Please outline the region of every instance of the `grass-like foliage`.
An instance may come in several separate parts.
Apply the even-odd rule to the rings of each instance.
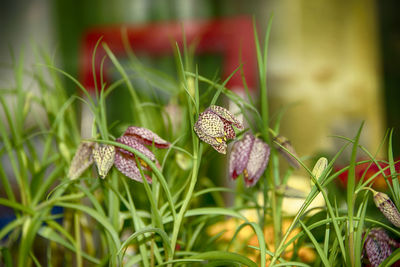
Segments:
[[[100,39],[97,45],[106,51],[106,58],[113,67],[115,81],[107,85],[101,77],[95,77],[96,89],[91,93],[75,78],[55,66],[47,53],[35,50],[37,64],[27,71],[22,55],[13,61],[15,87],[0,89],[0,103],[4,120],[0,125],[0,178],[1,190],[0,205],[10,218],[0,229],[1,250],[0,262],[5,266],[174,266],[360,266],[369,261],[374,267],[383,262],[388,266],[400,258],[397,241],[400,231],[396,226],[400,204],[400,189],[397,170],[391,147],[392,131],[388,134],[378,151],[387,145],[388,161],[379,160],[359,143],[363,124],[353,138],[339,137],[343,142],[337,153],[315,163],[315,157],[298,157],[290,142],[278,133],[285,110],[269,115],[266,75],[270,21],[262,43],[254,26],[259,75],[259,89],[257,95],[251,94],[244,83],[247,98],[242,98],[225,87],[230,78],[241,73],[242,65],[224,81],[202,76],[191,53],[193,49],[185,44],[175,47],[176,76],[153,70],[141,63],[127,46],[129,62],[123,64]],[[286,183],[297,167],[308,176],[313,185],[303,198],[303,204],[296,214],[287,215],[282,205],[284,197],[293,197]],[[351,159],[348,166],[339,170],[333,167],[346,148],[351,149]],[[384,196],[370,187],[377,177],[384,177],[388,191]],[[377,166],[377,171],[357,177],[356,171],[360,165]],[[346,194],[338,193],[336,180],[347,172]],[[22,79],[29,76],[41,90],[33,95]],[[127,106],[108,101],[116,92],[123,92]],[[75,95],[66,95],[65,79],[72,81],[78,89]],[[325,204],[309,212],[309,207],[318,195],[322,195]],[[130,125],[149,130],[146,138],[134,127],[131,134],[123,133]],[[83,142],[89,152],[77,160],[77,150]],[[236,179],[234,188],[223,186],[229,175]],[[390,248],[389,257],[374,255],[374,249],[379,251]],[[233,114],[225,111],[233,103],[239,109]],[[70,165],[78,168],[88,163],[77,175]],[[243,118],[244,126],[236,119],[239,115]],[[91,132],[91,136],[81,136],[82,132]],[[154,132],[158,137],[147,140]],[[240,141],[240,145],[225,146]]]

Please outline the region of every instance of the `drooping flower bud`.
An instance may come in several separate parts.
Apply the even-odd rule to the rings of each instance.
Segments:
[[[72,160],[68,173],[68,177],[73,180],[78,178],[87,168],[93,164],[93,161],[92,152],[95,145],[93,142],[81,142]]]
[[[276,146],[276,149],[280,152],[282,156],[284,156],[290,165],[295,168],[298,169],[300,168],[300,164],[298,162],[293,156],[297,157],[297,154],[294,148],[291,144],[291,142],[285,137],[279,135],[274,138],[274,141],[278,143],[279,145]],[[283,146],[286,150],[282,149]],[[289,151],[290,153],[286,152]]]
[[[226,143],[227,139],[234,139],[236,135],[232,125],[240,129],[243,129],[243,125],[226,109],[222,107],[218,106],[212,105],[199,115],[198,119],[194,126],[194,130],[200,139],[205,142],[211,145],[214,149],[220,153],[225,154],[227,145]]]
[[[232,151],[230,156],[229,169],[229,174],[232,179],[236,179],[239,175],[243,173],[244,178],[246,186],[253,186],[257,182],[264,171],[266,167],[269,160],[270,149],[268,145],[261,140],[250,133],[246,133],[242,140],[237,141],[233,146]]]
[[[96,164],[98,171],[100,177],[104,179],[105,177],[108,173],[111,167],[113,166],[115,158],[115,147],[111,145],[97,145],[93,150],[93,155],[94,161]]]
[[[386,218],[394,225],[397,227],[400,227],[400,214],[397,208],[388,195],[382,192],[378,192],[372,189],[370,189],[373,193],[373,199],[375,204]]]

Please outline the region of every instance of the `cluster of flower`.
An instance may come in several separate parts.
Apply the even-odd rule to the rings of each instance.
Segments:
[[[151,184],[151,178],[140,170],[151,171],[152,169],[146,161],[153,162],[155,166],[159,168],[158,162],[155,156],[146,146],[153,146],[160,149],[170,147],[170,143],[166,141],[148,129],[139,127],[130,126],[121,137],[117,138],[116,142],[129,147],[143,155],[147,160],[137,157],[131,152],[118,146],[99,144],[95,142],[82,142],[78,148],[70,166],[68,176],[72,179],[78,178],[90,166],[95,162],[100,177],[105,178],[112,166],[116,167],[119,171],[128,177],[143,183],[143,177]],[[242,173],[246,186],[254,186],[267,167],[271,148],[266,143],[249,132],[245,132],[241,140],[234,141],[230,155],[229,164],[229,174],[232,179],[236,179]],[[199,115],[198,119],[194,126],[194,131],[201,140],[209,144],[219,153],[226,154],[227,146],[227,140],[237,139],[233,126],[242,130],[243,126],[233,114],[223,107],[212,105]],[[392,247],[400,247],[398,242],[390,238],[382,228],[372,228],[365,238],[363,258],[367,257],[372,266],[377,266],[392,254]],[[397,227],[400,227],[400,214],[395,205],[385,193],[375,191],[371,188],[366,188],[372,191],[375,204],[390,222]],[[288,161],[294,168],[298,168],[299,164],[294,158],[296,153],[288,140],[281,136],[277,136],[273,139],[278,145],[277,149]],[[317,180],[327,166],[326,158],[321,158],[315,166],[312,173]]]
[[[142,182],[142,177],[137,164],[139,164],[142,169],[151,171],[150,167],[145,161],[140,158],[136,161],[135,155],[127,150],[111,145],[100,144],[93,142],[82,142],[78,148],[70,167],[68,176],[72,179],[76,179],[91,165],[95,162],[100,177],[104,179],[111,167],[114,166],[128,177],[137,181]],[[247,131],[241,140],[236,141],[233,145],[232,152],[230,153],[229,172],[231,178],[235,179],[242,173],[247,187],[255,185],[265,170],[269,160],[270,150],[269,146],[263,141]],[[199,115],[198,119],[194,126],[194,130],[200,139],[209,144],[219,153],[226,154],[228,139],[234,140],[236,136],[233,126],[239,129],[243,129],[243,126],[233,114],[223,107],[212,105]],[[148,129],[139,127],[131,126],[125,132],[122,136],[116,139],[116,142],[126,145],[141,153],[147,158],[158,166],[158,162],[154,155],[145,145],[154,146],[157,148],[168,148],[171,144],[166,141],[153,132]],[[292,155],[296,155],[294,150],[286,138],[279,136],[274,139],[280,146],[277,149],[286,157],[291,165],[297,168],[299,167],[297,161],[293,159]],[[145,175],[146,180],[151,183],[151,178],[147,175]]]
[[[246,186],[250,187],[255,185],[265,170],[269,160],[270,148],[266,143],[249,132],[246,132],[241,140],[236,141],[233,145],[229,160],[229,174],[232,179],[236,179],[242,173]],[[235,139],[236,135],[233,126],[239,129],[243,129],[243,125],[225,108],[218,106],[212,105],[199,115],[199,119],[194,126],[194,130],[201,140],[211,145],[218,153],[226,154],[227,143],[225,142],[229,139]],[[283,137],[279,136],[274,139],[280,146],[277,148],[288,160],[291,165],[297,168],[299,167],[298,162],[291,157],[296,154],[289,141]],[[286,150],[282,149],[281,146],[285,148]],[[287,149],[290,153],[286,153]]]
[[[151,171],[151,167],[146,162],[140,158],[136,162],[136,158],[134,154],[124,149],[110,145],[99,144],[94,142],[82,142],[78,148],[72,161],[69,170],[68,177],[72,179],[78,178],[88,167],[95,163],[100,177],[104,179],[113,165],[126,176],[137,181],[142,182],[142,176],[137,164],[137,162],[140,164],[141,169]],[[157,168],[159,166],[158,162],[154,154],[145,145],[151,146],[153,145],[157,148],[168,148],[171,144],[166,141],[153,132],[148,129],[139,127],[131,126],[125,132],[122,136],[116,139],[116,142],[128,146],[144,155],[148,159],[156,164]],[[150,184],[151,183],[151,179],[148,175],[144,174],[144,176]]]

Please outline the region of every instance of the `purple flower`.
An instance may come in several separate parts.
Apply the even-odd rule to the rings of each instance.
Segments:
[[[154,154],[144,145],[153,145],[158,148],[169,148],[170,143],[164,140],[156,134],[149,130],[145,128],[130,126],[121,137],[115,140],[122,144],[129,146],[134,149],[143,154],[149,159],[158,165],[159,165],[157,160]],[[136,162],[135,155],[128,151],[117,147],[116,150],[114,166],[125,175],[130,178],[137,181],[142,182],[142,178],[140,172],[139,167]],[[146,162],[139,158],[138,159],[141,169],[151,171],[151,169]],[[151,178],[145,174],[146,179],[151,183]]]
[[[230,156],[229,169],[229,174],[232,179],[236,179],[239,175],[243,173],[245,183],[247,187],[253,186],[259,179],[266,167],[269,160],[270,150],[269,146],[265,143],[250,133],[246,133],[242,139],[234,143]]]
[[[99,175],[102,179],[106,176],[113,165],[125,175],[130,178],[142,183],[142,179],[140,171],[136,161],[136,156],[132,153],[124,149],[110,145],[101,145],[90,142],[91,143],[81,143],[72,161],[68,174],[71,179],[76,179],[94,162],[96,163]],[[166,141],[153,132],[145,128],[130,126],[122,136],[116,139],[117,142],[128,146],[136,150],[144,155],[158,166],[159,164],[155,156],[145,145],[154,146],[157,148],[168,148],[171,144]],[[138,157],[138,159],[141,169],[147,171],[151,171],[150,167],[145,161]],[[151,178],[145,174],[146,179],[151,183]]]
[[[380,265],[384,260],[392,254],[392,247],[399,247],[399,243],[393,239],[388,236],[385,231],[381,228],[372,228],[365,239],[364,247],[364,251],[365,251],[368,259],[372,267],[376,267]],[[365,255],[362,256],[365,257]]]
[[[227,139],[234,139],[236,136],[235,132],[232,126],[233,125],[239,129],[243,129],[243,125],[226,109],[222,107],[218,106],[212,105],[199,115],[198,119],[194,126],[194,130],[200,139],[205,142],[211,145],[214,149],[220,153],[225,154],[227,145],[226,143]]]

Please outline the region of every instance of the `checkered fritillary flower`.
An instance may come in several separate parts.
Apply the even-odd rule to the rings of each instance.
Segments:
[[[242,173],[247,187],[253,186],[257,182],[264,171],[266,167],[269,160],[270,150],[269,146],[261,140],[250,133],[246,133],[242,139],[234,143],[231,154],[230,153],[229,172],[231,179],[236,179]]]
[[[236,136],[233,126],[239,129],[243,129],[243,125],[226,109],[222,107],[218,106],[212,105],[199,115],[198,119],[194,126],[194,130],[200,139],[205,142],[209,144],[217,151],[222,154],[226,154],[226,150],[227,146],[226,141],[229,139],[234,139]]]

